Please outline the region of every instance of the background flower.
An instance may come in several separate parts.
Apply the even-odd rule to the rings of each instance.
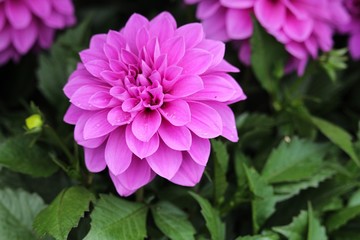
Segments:
[[[222,42],[211,40],[204,38],[202,25],[198,23],[188,24],[177,28],[175,19],[165,11],[150,21],[138,14],[132,15],[123,29],[93,36],[90,43],[90,48],[79,53],[82,61],[63,90],[72,103],[64,118],[67,123],[75,124],[75,138],[78,144],[84,146],[86,166],[92,172],[102,171],[107,165],[111,177],[119,194],[125,196],[129,195],[153,179],[156,174],[180,185],[193,186],[199,182],[210,154],[210,139],[221,135],[234,142],[238,140],[234,116],[228,104],[245,99],[245,95],[234,79],[225,72],[237,72],[238,70],[223,59],[225,47]]]
[[[349,40],[348,46],[351,56],[355,59],[360,59],[360,1],[358,0],[345,0],[345,5],[347,8],[351,17],[351,21],[347,24],[344,26],[340,26],[340,28],[341,32],[345,32],[349,34],[350,35]]]
[[[239,45],[239,59],[246,64],[250,63],[249,39],[252,35],[253,29],[251,14],[253,14],[263,27],[280,42],[284,45],[287,51],[291,56],[290,65],[296,68],[300,76],[303,72],[309,57],[317,58],[319,50],[328,51],[332,48],[333,44],[332,38],[335,31],[335,27],[339,24],[344,24],[349,21],[349,17],[343,5],[341,0],[323,0],[319,1],[305,0],[250,0],[242,1],[220,0],[185,0],[186,4],[198,3],[196,14],[198,18],[202,20],[207,37],[225,41],[232,40],[243,40]]]
[[[0,2],[0,66],[12,59],[14,61],[18,61],[21,55],[25,54],[34,47],[47,48],[51,45],[54,35],[56,29],[62,29],[75,23],[74,9],[71,0],[4,0]]]

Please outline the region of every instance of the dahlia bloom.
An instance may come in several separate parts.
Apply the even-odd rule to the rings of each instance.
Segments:
[[[350,54],[354,59],[359,60],[360,58],[360,0],[345,0],[345,4],[349,12],[351,17],[351,21],[346,25],[341,27],[344,29],[340,29],[344,32],[346,32],[350,35],[348,45]]]
[[[185,186],[193,186],[200,181],[210,153],[210,139],[221,135],[235,143],[238,139],[234,116],[228,105],[246,98],[241,88],[227,72],[239,71],[223,59],[226,46],[221,42],[204,38],[202,25],[198,23],[188,24],[178,28],[174,19],[169,13],[163,12],[150,21],[139,14],[133,14],[121,31],[110,31],[106,34],[99,34],[92,37],[89,48],[80,52],[81,61],[63,89],[71,104],[64,117],[64,121],[75,126],[74,137],[78,144],[84,146],[86,167],[92,172],[103,171],[107,165],[112,180],[119,194],[123,196],[128,196],[153,179],[156,174],[177,184]]]
[[[47,48],[51,45],[54,35],[56,29],[62,29],[75,23],[74,9],[71,0],[0,0],[0,65],[4,64],[10,60],[16,61],[20,60],[20,56],[25,54],[34,47]]]
[[[239,56],[240,60],[246,64],[250,62],[249,39],[252,35],[253,31],[253,26],[251,15],[252,13],[263,27],[280,42],[284,45],[287,51],[293,58],[290,62],[295,63],[299,75],[302,74],[309,57],[317,58],[319,50],[328,51],[332,48],[333,43],[332,38],[336,25],[340,23],[345,23],[350,19],[343,5],[341,0],[245,0],[241,1],[227,0],[185,0],[186,3],[191,4],[198,3],[197,12],[197,17],[202,20],[207,37],[224,41],[235,40],[242,40],[240,44]]]

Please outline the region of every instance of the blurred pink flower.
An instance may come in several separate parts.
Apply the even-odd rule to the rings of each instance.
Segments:
[[[341,23],[345,23],[350,19],[342,3],[342,0],[241,0],[183,0],[189,4],[198,3],[196,15],[203,23],[205,32],[207,37],[224,41],[235,40],[242,40],[240,46],[239,59],[247,65],[250,61],[249,39],[252,35],[253,31],[253,26],[251,16],[252,13],[263,27],[280,42],[284,45],[286,49],[292,57],[291,64],[297,69],[300,76],[303,72],[309,57],[317,58],[319,50],[328,51],[332,48],[333,43],[332,38],[335,30],[335,26]]]
[[[156,174],[177,184],[185,186],[193,186],[200,181],[210,153],[210,139],[221,135],[235,143],[238,139],[234,115],[228,105],[246,98],[241,88],[227,72],[239,71],[224,60],[225,45],[221,42],[204,38],[202,25],[198,23],[188,24],[178,28],[174,19],[169,13],[163,12],[150,21],[141,15],[133,14],[121,31],[110,31],[106,34],[99,34],[92,37],[89,49],[80,52],[81,62],[77,69],[70,77],[64,89],[65,94],[70,100],[71,104],[64,118],[65,122],[75,125],[74,137],[78,144],[84,146],[86,167],[92,172],[102,171],[107,166],[118,193],[123,196],[128,196],[153,179]]]
[[[0,0],[0,65],[4,64],[10,60],[18,61],[20,57],[28,52],[34,47],[49,48],[52,42],[54,35],[56,29],[62,29],[75,23],[74,9],[71,0]]]
[[[354,59],[359,60],[360,58],[360,0],[345,0],[345,4],[349,12],[351,17],[351,21],[346,25],[341,27],[344,29],[339,29],[343,32],[347,32],[350,36],[348,45],[350,54]]]

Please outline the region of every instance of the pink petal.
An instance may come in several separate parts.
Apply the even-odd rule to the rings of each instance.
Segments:
[[[360,59],[360,33],[352,35],[349,39],[349,49],[351,56],[355,59]]]
[[[229,40],[230,40],[226,30],[226,20],[225,16],[226,16],[227,9],[224,8],[220,8],[215,14],[210,17],[203,20],[202,22],[204,29],[206,33],[206,37],[210,39],[219,40],[225,42]]]
[[[180,65],[183,69],[183,73],[186,74],[191,74],[198,75],[204,73],[210,66],[212,62],[212,54],[204,50],[200,49],[191,49],[187,51],[182,59],[178,64],[179,67]]]
[[[240,8],[240,9],[253,7],[255,0],[241,0],[235,1],[237,0],[220,0],[221,4],[226,7],[231,8]]]
[[[180,27],[175,31],[175,35],[180,36],[182,36],[185,42],[185,46],[187,50],[188,49],[192,48],[202,41],[204,38],[204,33],[202,25],[199,23],[189,23],[191,24],[187,24]]]
[[[301,42],[307,39],[313,31],[314,23],[312,19],[306,19],[302,20],[298,19],[292,14],[287,14],[286,21],[286,23],[283,28],[285,33],[292,39],[296,41]]]
[[[223,127],[222,124],[222,120],[220,116],[217,111],[207,105],[203,103],[197,102],[188,102],[191,113],[191,122],[186,125],[190,130],[200,137],[205,138],[214,138],[221,135]]]
[[[131,50],[135,52],[137,51],[135,39],[136,39],[137,31],[143,27],[149,26],[148,25],[148,21],[146,18],[139,14],[133,14],[129,19],[126,24],[123,30],[124,30],[124,35]]]
[[[28,8],[30,8],[32,12],[41,18],[46,18],[51,12],[51,2],[48,0],[26,0],[26,5],[27,3]]]
[[[12,1],[8,1],[4,2],[5,8],[5,12],[11,25],[16,29],[23,29],[27,27],[30,23],[32,19],[31,13],[25,4],[20,0],[10,0]],[[0,13],[3,14],[5,13]]]
[[[9,44],[10,46],[11,40],[11,32],[10,27],[6,26],[4,29],[0,30],[0,51],[4,50],[4,49],[8,48]]]
[[[53,42],[54,37],[55,33],[55,30],[43,24],[38,24],[38,29],[41,34],[39,36],[39,43],[40,47],[45,48],[49,48]]]
[[[191,146],[192,140],[191,132],[189,131],[187,127],[183,126],[175,126],[171,124],[167,121],[163,121],[159,129],[159,134],[161,138],[167,146],[175,150],[183,151],[185,150],[189,150]]]
[[[103,46],[107,39],[108,38],[111,36],[111,32],[113,31],[110,31],[108,35],[106,34],[97,34],[92,36],[90,40],[90,49],[95,49],[93,50],[102,49],[103,47]]]
[[[102,77],[101,76],[101,72],[106,70],[110,70],[109,64],[107,61],[101,60],[91,60],[93,61],[89,61],[85,63],[84,64],[85,68],[89,71],[89,73],[98,78]]]
[[[73,93],[70,99],[70,102],[76,106],[82,109],[87,110],[95,110],[99,109],[99,108],[91,104],[90,101],[91,98],[94,94],[108,90],[107,88],[97,85],[83,85],[83,86],[79,88],[76,92]]]
[[[167,61],[169,65],[174,65],[178,63],[180,59],[184,56],[185,50],[185,42],[183,37],[176,37],[166,40],[161,46],[161,52],[165,54],[167,54]]]
[[[198,6],[196,13],[196,17],[199,19],[205,19],[213,15],[221,6],[218,1],[210,0],[206,1],[201,1]]]
[[[134,135],[131,129],[131,125],[126,126],[126,142],[130,150],[137,156],[142,159],[147,157],[151,155],[158,149],[159,145],[159,135],[156,133],[148,142],[144,142],[137,139]]]
[[[203,89],[204,89],[203,81],[202,80],[199,76],[195,75],[181,75],[177,80],[172,87],[173,88],[169,91],[169,95],[170,94],[177,97],[185,97],[195,93]]]
[[[89,100],[89,104],[97,108],[106,108],[110,106],[111,105],[115,105],[111,103],[115,102],[114,101],[113,97],[109,94],[109,91],[99,91],[92,95]]]
[[[150,36],[149,37],[149,32],[146,27],[142,27],[137,33],[136,38],[136,45],[138,52],[142,52],[141,51],[146,45],[149,40]]]
[[[159,175],[167,179],[171,179],[175,174],[178,170],[181,164],[182,160],[182,153],[179,151],[174,150],[168,147],[163,143],[160,143],[158,150],[155,153],[148,157],[146,159],[152,170]]]
[[[103,91],[105,86],[101,86],[97,84],[99,83],[96,78],[91,75],[85,70],[86,71],[77,69],[69,78],[69,82],[65,85],[63,90],[65,94],[68,98],[71,98],[75,92],[76,92],[82,87],[86,85],[90,86],[95,85],[93,86],[101,87]]]
[[[26,53],[32,48],[35,43],[38,33],[38,29],[35,23],[34,22],[30,22],[26,28],[22,29],[13,29],[12,32],[12,38],[14,47],[22,54]]]
[[[113,126],[107,121],[107,117],[109,110],[105,110],[99,111],[90,116],[88,120],[86,122],[84,128],[84,138],[85,140],[94,138],[98,138],[104,136],[108,134],[117,128],[119,126]]]
[[[63,15],[55,11],[51,11],[53,12],[46,18],[46,22],[44,22],[46,25],[52,28],[59,29],[64,28],[66,25],[66,20]]]
[[[191,115],[189,106],[186,101],[180,99],[169,102],[166,103],[165,102],[159,110],[163,117],[169,121],[172,125],[177,126],[183,126],[190,122],[191,118]]]
[[[123,35],[117,31],[111,30],[106,34],[104,34],[104,39],[106,39],[106,43],[107,43],[117,49],[127,48],[126,47],[126,41]],[[102,49],[102,46],[98,46],[98,48]],[[100,44],[103,45],[104,43]]]
[[[141,141],[148,142],[153,136],[157,131],[161,123],[161,116],[158,111],[155,110],[151,111],[144,110],[144,111],[138,113],[134,119],[132,125],[132,131],[135,137]]]
[[[247,9],[230,9],[227,11],[226,18],[226,28],[228,36],[233,39],[245,39],[251,37],[253,30],[253,25],[251,17],[251,11]]]
[[[102,50],[96,49],[97,50],[91,49],[85,49],[87,50],[83,50],[79,53],[82,63],[84,63],[85,64],[92,61],[101,60],[106,61],[108,60],[106,56]]]
[[[179,185],[185,186],[189,186],[191,187],[196,185],[200,181],[204,171],[205,167],[197,164],[191,158],[188,154],[184,153],[183,156],[183,160],[181,165],[179,169],[170,181]]]
[[[211,145],[209,140],[207,139],[201,138],[197,136],[194,134],[192,134],[192,144],[190,149],[188,152],[193,160],[198,164],[203,166],[207,166],[206,165],[209,159],[211,150]]]
[[[110,171],[109,174],[114,185],[119,195],[125,197],[129,196],[135,192],[138,189],[130,190],[124,187],[118,179],[117,176],[113,175]]]
[[[52,0],[53,7],[59,12],[62,14],[66,15],[70,15],[74,14],[74,8],[72,3],[71,0],[60,0],[62,1],[56,0]]]
[[[0,14],[0,31],[3,29],[7,21],[6,20],[5,14]],[[0,4],[0,12],[4,13],[5,11],[3,5]]]
[[[117,129],[110,134],[106,144],[105,153],[105,160],[108,167],[112,174],[117,175],[122,173],[127,170],[131,163],[132,157],[132,153],[128,147],[126,143],[125,132],[125,127]]]
[[[68,107],[67,111],[64,116],[64,120],[66,123],[75,125],[76,123],[84,112],[85,112],[84,110],[79,108],[72,104],[70,104],[69,109]]]
[[[213,55],[213,60],[211,66],[215,66],[217,65],[223,60],[225,52],[225,45],[223,42],[219,41],[211,40],[207,39],[202,41],[195,47],[203,49],[209,52]]]
[[[286,50],[295,57],[299,59],[302,59],[307,58],[307,52],[303,44],[296,42],[293,41],[288,43],[285,46]]]
[[[120,125],[128,124],[131,122],[132,118],[131,114],[127,112],[124,112],[120,106],[119,106],[111,109],[108,114],[107,118],[110,124],[113,125],[122,126]]]
[[[274,30],[278,29],[284,24],[285,20],[286,12],[286,8],[283,2],[283,1],[258,0],[255,4],[254,9],[255,14],[260,23],[266,28],[270,30]],[[287,21],[285,25],[288,24]]]
[[[121,174],[116,176],[110,173],[110,175],[120,195],[124,195],[124,196],[128,195],[150,182],[155,176],[155,175],[146,161],[141,160],[137,157],[133,156],[131,163],[127,170]],[[124,190],[128,190],[125,193]],[[118,187],[120,184],[120,188]]]
[[[93,113],[89,112],[84,112],[80,117],[75,126],[74,133],[74,138],[77,143],[82,146],[89,148],[96,148],[98,147],[105,141],[106,137],[106,136],[101,137],[87,140],[84,139],[84,127],[86,123],[90,116],[92,116]]]
[[[102,145],[96,148],[84,148],[85,162],[85,164],[88,170],[91,172],[95,173],[103,171],[106,167],[106,164],[104,154],[105,148],[105,144],[102,144]]]
[[[216,110],[219,114],[221,116],[223,125],[222,136],[233,142],[237,142],[238,140],[238,136],[235,119],[234,113],[232,111],[230,107],[223,103],[213,102],[207,102],[207,104]]]
[[[156,37],[161,44],[166,40],[173,36],[176,28],[176,22],[172,15],[170,13],[166,12],[162,12],[153,19],[150,22],[149,32],[151,37]]]

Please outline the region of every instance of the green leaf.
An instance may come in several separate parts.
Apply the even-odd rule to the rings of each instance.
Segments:
[[[284,66],[287,59],[287,55],[283,45],[279,43],[276,39],[266,32],[261,26],[255,19],[253,19],[254,25],[254,29],[253,34],[250,41],[251,45],[251,65],[257,78],[265,89],[270,93],[275,93],[277,86],[277,80],[283,76]]]
[[[250,190],[255,196],[251,203],[252,207],[252,215],[253,227],[255,234],[259,230],[261,225],[264,224],[267,219],[275,212],[275,208],[276,200],[272,186],[268,185],[264,179],[257,173],[255,169],[249,168],[245,165],[244,166],[245,172]]]
[[[228,167],[229,157],[228,153],[227,152],[226,145],[220,141],[216,140],[212,140],[211,143],[212,143],[212,147],[214,154],[214,181],[214,196],[216,204],[219,205],[224,202],[224,196],[228,186],[228,183],[226,179],[226,175]]]
[[[32,231],[32,224],[35,217],[45,206],[44,202],[39,196],[35,194],[31,194],[19,189],[19,190],[4,189],[0,191],[0,227],[1,239],[21,239],[32,240],[37,239],[35,235]]]
[[[360,167],[360,162],[359,158],[356,153],[352,141],[351,135],[348,133],[343,129],[327,121],[320,118],[315,117],[311,117],[312,121],[315,126],[332,142],[349,155],[352,160]]]
[[[151,209],[155,222],[158,227],[165,235],[171,239],[176,240],[189,240],[194,239],[195,230],[191,223],[187,218],[188,218],[187,214],[173,204],[169,202],[160,202],[152,207]]]
[[[308,210],[308,225],[307,240],[327,240],[326,231],[324,227],[322,226],[321,225],[319,221],[314,215],[311,205],[309,203]]]
[[[201,212],[205,220],[206,224],[207,227],[210,233],[211,237],[212,240],[220,240],[225,239],[225,226],[223,222],[221,221],[218,210],[212,207],[208,200],[195,193],[191,192],[190,191],[191,196],[198,202],[201,208]]]
[[[66,239],[69,233],[72,228],[77,226],[80,219],[84,214],[84,212],[89,210],[89,205],[90,201],[94,201],[95,199],[94,195],[83,187],[71,187],[62,191],[48,207],[43,210],[37,215],[33,225],[36,232],[39,236],[43,237],[49,235],[57,239]]]
[[[311,142],[306,140],[302,140],[297,138],[293,138],[290,143],[283,141],[277,149],[273,150],[262,171],[262,177],[270,183],[297,181],[312,178],[317,171],[322,167],[322,160],[326,152],[325,146]]]
[[[292,222],[288,225],[279,227],[274,227],[273,229],[274,231],[279,233],[286,237],[289,240],[302,240],[306,239],[305,237],[307,234],[308,214],[306,211],[301,211],[300,215],[294,218]]]
[[[57,107],[57,109],[62,110],[68,103],[62,91],[62,89],[66,82],[71,72],[74,70],[79,59],[78,52],[86,47],[88,37],[89,21],[84,21],[76,27],[67,31],[59,37],[50,50],[50,54],[41,54],[39,60],[39,68],[37,72],[39,88],[42,93],[45,97],[52,105]]]
[[[360,205],[358,205],[356,206],[348,207],[344,208],[329,216],[329,217],[326,222],[327,229],[330,231],[333,231],[343,226],[349,221],[360,215]]]
[[[95,206],[94,210],[91,215],[92,222],[91,223],[91,228],[85,240],[132,240],[143,239],[147,236],[146,225],[146,218],[148,210],[147,206],[143,204],[131,202],[109,195],[101,195],[99,200]]]
[[[278,234],[271,232],[269,233],[265,233],[257,235],[249,236],[241,236],[235,239],[236,240],[280,240],[280,238]]]
[[[0,144],[0,165],[4,166],[14,171],[30,175],[36,177],[44,177],[52,175],[58,168],[52,161],[47,151],[44,150],[35,144],[34,144],[31,136],[25,135],[21,135],[9,138]]]

